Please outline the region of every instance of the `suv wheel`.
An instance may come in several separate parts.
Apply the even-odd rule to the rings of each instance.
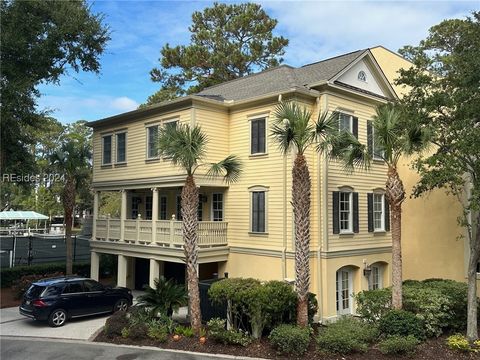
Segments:
[[[59,327],[64,325],[67,319],[67,314],[65,310],[61,309],[55,309],[50,315],[48,319],[48,322],[51,327]]]
[[[126,311],[128,308],[129,304],[127,299],[120,299],[115,303],[113,311],[115,312],[120,311]]]

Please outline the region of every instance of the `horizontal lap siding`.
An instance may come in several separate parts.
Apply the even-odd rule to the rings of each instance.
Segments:
[[[208,162],[217,162],[224,159],[225,157],[229,155],[229,131],[228,110],[213,110],[200,107],[195,109],[195,123],[200,126],[202,130],[208,136],[208,142],[207,153],[205,159]]]
[[[371,192],[375,189],[380,188],[384,189],[385,185],[387,168],[385,164],[376,162],[372,163],[370,170],[366,171],[357,169],[351,174],[344,171],[342,164],[336,161],[329,161],[328,172],[328,194],[325,195],[328,202],[328,231],[329,235],[328,246],[328,250],[348,250],[386,246],[391,245],[391,233],[368,233],[368,227],[367,204],[367,193]],[[352,235],[343,235],[333,234],[332,214],[333,204],[332,195],[333,191],[339,191],[340,186],[349,186],[353,187],[353,191],[359,193],[359,232]],[[366,126],[367,120],[370,120],[375,113],[375,109],[373,106],[347,100],[330,94],[328,102],[329,111],[335,111],[339,109],[349,110],[353,111],[353,115],[358,118],[358,129],[359,141],[365,145],[367,141],[367,133]]]
[[[168,119],[179,116],[180,123],[190,123],[190,110],[183,110],[158,117],[139,120],[117,126],[98,128],[94,129],[93,139],[94,153],[94,169],[93,182],[146,178],[173,175],[181,173],[178,168],[172,166],[170,162],[162,160],[155,162],[146,163],[146,124],[157,120]],[[105,168],[101,166],[102,152],[102,147],[101,140],[104,133],[127,129],[127,165]],[[115,142],[113,139],[112,156],[114,160],[115,152]]]

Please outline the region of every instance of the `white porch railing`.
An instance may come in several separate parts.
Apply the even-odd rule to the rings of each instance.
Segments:
[[[106,241],[123,241],[131,243],[148,244],[152,244],[152,239],[155,239],[155,245],[171,247],[179,247],[183,246],[182,225],[182,221],[164,220],[156,220],[155,238],[152,234],[153,223],[152,220],[140,220],[128,219],[123,221],[123,239],[121,239],[121,225],[122,221],[119,219],[110,219],[96,219],[96,239]],[[200,247],[207,247],[227,245],[227,233],[228,223],[224,222],[200,221],[198,228],[198,243]]]

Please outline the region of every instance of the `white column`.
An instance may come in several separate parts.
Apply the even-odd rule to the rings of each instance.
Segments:
[[[94,191],[94,195],[93,214],[92,232],[92,236],[93,240],[96,240],[96,222],[98,217],[99,199],[99,193],[98,191]]]
[[[150,259],[149,286],[152,288],[154,288],[155,284],[154,285],[154,280],[159,278],[160,274],[160,263],[159,261],[154,259]]]
[[[123,255],[118,255],[118,261],[117,282],[117,286],[119,286],[126,287],[127,279],[127,257]]]
[[[98,253],[94,251],[91,251],[91,272],[90,277],[93,279],[98,281],[99,279],[99,265],[100,257]]]
[[[120,226],[120,241],[124,241],[124,233],[125,223],[127,211],[127,190],[121,190],[121,212],[120,217],[121,221]]]
[[[159,197],[158,190],[157,188],[153,188],[152,191],[153,195],[152,196],[152,234],[151,243],[154,244],[156,243],[156,225],[158,218]]]

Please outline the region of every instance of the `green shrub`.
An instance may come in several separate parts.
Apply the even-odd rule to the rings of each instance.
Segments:
[[[139,306],[133,306],[128,310],[127,315],[127,317],[129,321],[129,324],[132,325],[143,324],[148,322],[155,318],[152,316],[151,312],[144,308]]]
[[[419,286],[405,286],[403,290],[403,309],[416,314],[423,322],[425,329],[425,334],[429,337],[442,335],[443,329],[448,327],[453,316],[452,304],[448,297],[442,294],[440,290],[428,287],[423,284]]]
[[[129,327],[129,321],[127,317],[127,313],[122,311],[118,311],[109,317],[106,321],[104,329],[104,333],[108,336],[122,335],[122,330]]]
[[[148,328],[147,332],[147,336],[151,338],[160,342],[167,342],[169,333],[167,327],[163,325],[157,324],[156,325],[148,324],[147,327]]]
[[[38,264],[27,266],[18,266],[11,268],[4,268],[0,269],[0,282],[2,288],[9,287],[13,285],[15,281],[19,280],[22,276],[31,275],[43,275],[55,273],[60,272],[64,272],[66,268],[65,263],[46,263],[44,264]],[[84,276],[90,276],[90,263],[73,263],[73,273],[78,274]]]
[[[390,310],[380,319],[379,324],[379,329],[381,333],[387,336],[392,336],[396,335],[401,336],[406,336],[411,335],[420,340],[423,340],[425,337],[425,332],[423,326],[422,320],[414,314],[404,310]]]
[[[375,289],[377,290],[363,291],[359,292],[355,297],[357,305],[357,312],[365,321],[370,322],[377,322],[384,314],[390,310],[391,306],[391,298],[392,294],[390,289]]]
[[[224,319],[214,318],[207,323],[208,329],[208,334],[211,339],[219,343],[234,345],[248,346],[251,342],[251,338],[245,333],[239,330],[226,330],[225,325],[226,321]]]
[[[23,275],[20,279],[16,280],[12,286],[12,290],[14,291],[14,299],[21,299],[24,294],[28,289],[32,283],[38,281],[42,279],[56,277],[64,276],[64,273],[60,272],[56,272],[48,274],[30,275]]]
[[[343,317],[336,322],[329,325],[324,329],[320,331],[317,340],[318,346],[322,352],[346,354],[354,352],[363,352],[367,350],[368,344],[373,342],[378,336],[378,330],[375,325],[366,323],[352,317]]]
[[[147,337],[149,329],[147,325],[145,324],[134,324],[136,325],[131,325],[128,329],[128,337],[132,339],[143,339]]]
[[[154,288],[147,286],[144,294],[138,297],[139,306],[147,308],[151,311],[153,315],[163,314],[172,315],[173,311],[177,311],[181,306],[185,306],[188,302],[188,295],[184,285],[177,284],[171,279],[167,279],[162,276],[154,281]]]
[[[177,326],[174,331],[175,334],[181,335],[187,337],[192,337],[194,336],[194,332],[192,328],[188,326]]]
[[[269,339],[273,346],[278,349],[282,353],[288,354],[291,353],[301,355],[307,351],[310,341],[310,328],[301,328],[293,325],[283,324],[273,329],[270,334]]]
[[[405,336],[394,335],[382,341],[378,345],[379,349],[383,354],[392,355],[397,355],[412,354],[416,351],[416,347],[419,343],[418,339],[411,335],[405,337]]]

